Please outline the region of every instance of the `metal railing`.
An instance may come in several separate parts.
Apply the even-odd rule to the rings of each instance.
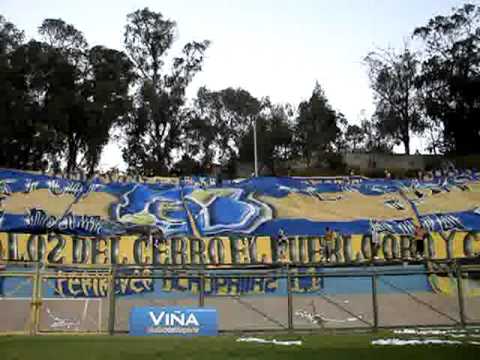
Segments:
[[[288,265],[269,269],[230,269],[226,270],[137,267],[114,265],[92,268],[82,266],[46,265],[40,262],[7,264],[0,274],[0,307],[4,320],[0,326],[0,333],[25,333],[31,335],[60,332],[87,332],[112,334],[128,332],[128,316],[132,307],[150,305],[161,306],[172,305],[194,307],[214,307],[219,312],[219,331],[321,331],[327,329],[369,329],[421,326],[446,326],[463,327],[480,324],[480,292],[471,285],[480,283],[480,265],[462,265],[454,261],[446,263],[430,263],[422,268],[382,267],[339,268],[335,269],[297,267]],[[434,282],[444,285],[443,292],[434,291]]]

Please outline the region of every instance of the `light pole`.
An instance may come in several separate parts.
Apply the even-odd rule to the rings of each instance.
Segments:
[[[256,117],[254,117],[253,120],[253,125],[254,143],[254,171],[255,177],[258,177],[258,172],[257,153],[257,144],[256,125]]]

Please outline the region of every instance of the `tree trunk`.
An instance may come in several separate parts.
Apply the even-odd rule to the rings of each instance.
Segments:
[[[402,141],[404,145],[406,155],[410,155],[410,138],[408,133],[404,134]]]
[[[307,161],[307,165],[310,169],[311,163],[311,159],[310,152],[307,150],[305,150],[305,156]]]
[[[76,165],[76,161],[78,153],[78,146],[76,141],[74,137],[70,137],[68,141],[67,169],[66,170],[68,176],[70,176],[72,173]]]
[[[89,160],[87,164],[87,176],[88,178],[92,178],[95,172],[96,164],[97,162],[93,160]]]

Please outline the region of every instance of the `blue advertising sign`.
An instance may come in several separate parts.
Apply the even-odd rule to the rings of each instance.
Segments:
[[[164,335],[197,336],[210,336],[217,335],[218,331],[217,313],[216,309],[206,308],[161,307],[133,307],[130,314],[129,329],[129,334],[135,336]]]

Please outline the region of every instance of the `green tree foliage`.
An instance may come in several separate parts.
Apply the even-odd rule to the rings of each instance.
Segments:
[[[191,157],[189,153],[184,153],[180,161],[176,162],[173,169],[172,174],[176,176],[206,175],[207,175],[207,168],[202,166],[199,161]]]
[[[87,53],[88,45],[82,33],[71,25],[60,19],[45,19],[39,29],[39,33],[42,37],[47,50],[50,54],[48,64],[51,68],[50,75],[45,84],[47,88],[45,95],[45,104],[48,115],[48,121],[62,134],[65,145],[66,170],[70,175],[79,165],[79,156],[84,138],[83,134],[86,128],[85,113],[83,108],[81,95],[85,82],[84,74],[87,63]]]
[[[467,4],[462,7],[453,9],[453,13],[448,16],[437,16],[430,19],[426,25],[416,28],[414,32],[414,37],[423,41],[425,54],[425,59],[422,65],[422,73],[419,84],[423,94],[427,114],[438,127],[441,123],[444,133],[444,146],[446,151],[459,154],[480,153],[480,131],[480,53],[479,49],[480,41],[480,7],[471,4]]]
[[[374,117],[371,119],[362,119],[360,127],[362,131],[365,135],[365,140],[363,148],[366,152],[379,153],[393,153],[393,149],[394,145],[398,144],[398,140],[396,141],[390,136],[382,134],[380,127],[379,120]]]
[[[183,110],[185,99],[185,90],[197,72],[201,70],[205,50],[210,45],[208,41],[187,43],[183,48],[181,56],[173,58],[170,70],[164,70],[167,52],[171,47],[175,39],[176,23],[163,17],[161,13],[154,12],[146,8],[127,15],[128,22],[125,29],[124,42],[127,53],[134,65],[138,78],[132,115],[125,123],[126,146],[123,150],[123,156],[131,172],[142,174],[164,174],[172,167],[173,152],[180,149],[182,145],[182,138],[188,118]]]
[[[264,108],[260,115],[256,117],[255,123],[257,135],[257,150],[258,162],[266,167],[265,171],[275,174],[275,163],[278,161],[288,160],[292,155],[293,147],[292,148],[293,134],[293,111],[289,105],[276,105],[267,100],[264,105]],[[253,127],[249,127],[248,131],[241,139],[239,150],[239,160],[245,162],[251,162],[254,158],[254,137]]]
[[[42,163],[49,162],[52,167],[58,168],[63,158],[68,173],[80,168],[92,173],[98,164],[103,147],[108,141],[111,128],[128,112],[130,100],[128,94],[130,84],[133,78],[132,65],[124,53],[99,46],[89,49],[82,33],[60,19],[46,19],[38,30],[44,42],[34,40],[24,43],[20,32],[2,18],[1,22],[0,39],[2,51],[0,76],[4,77],[0,83],[0,93],[6,95],[1,97],[0,103],[2,140],[0,163],[3,166],[38,169]]]
[[[326,97],[324,92],[318,83],[317,83],[309,100],[301,103],[298,108],[298,117],[296,122],[295,131],[296,141],[299,147],[301,153],[306,159],[310,165],[314,152],[326,152],[332,150],[336,139],[340,134],[340,130],[338,125],[339,115],[330,105]]]
[[[415,54],[411,52],[407,47],[400,54],[392,50],[383,50],[370,53],[365,59],[366,64],[368,65],[371,88],[373,89],[376,108],[376,116],[380,133],[384,135],[389,135],[403,143],[404,149],[406,154],[410,154],[410,139],[412,134],[419,134],[423,132],[426,126],[421,107],[421,99],[416,87],[416,81],[419,70],[419,62]]]
[[[317,83],[310,98],[300,104],[295,112],[287,105],[272,104],[268,98],[257,99],[244,89],[230,87],[217,91],[200,88],[192,106],[187,106],[185,92],[194,77],[202,68],[209,41],[187,42],[176,57],[169,54],[175,42],[177,26],[174,21],[146,8],[128,14],[124,37],[125,52],[101,46],[90,47],[81,31],[61,19],[45,19],[38,30],[40,37],[26,42],[22,32],[0,14],[0,166],[27,169],[38,169],[46,164],[58,169],[63,163],[68,174],[80,168],[92,174],[98,165],[104,147],[111,138],[112,129],[121,129],[125,145],[121,151],[131,173],[145,175],[163,175],[174,169],[183,174],[204,172],[211,164],[219,162],[230,169],[236,160],[253,162],[253,124],[257,131],[259,162],[275,173],[275,163],[301,156],[310,164],[317,153],[349,151],[392,152],[393,146],[403,144],[406,153],[410,152],[411,135],[426,134],[431,152],[465,154],[479,152],[480,134],[480,6],[466,4],[446,16],[435,16],[425,25],[415,29],[413,37],[423,43],[423,49],[417,54],[406,48],[400,52],[385,50],[372,52],[365,58],[374,95],[375,112],[371,119],[363,119],[360,126],[349,124],[343,115],[333,109],[321,87]]]
[[[366,135],[364,131],[360,126],[356,125],[348,125],[344,135],[349,149],[354,152],[361,148],[362,145],[366,137]]]
[[[134,78],[133,67],[127,56],[122,52],[100,46],[89,48],[83,34],[72,26],[59,19],[46,19],[40,27],[39,32],[49,46],[52,53],[61,60],[54,69],[56,76],[51,79],[52,88],[55,92],[47,103],[49,120],[57,131],[63,135],[66,149],[66,169],[68,174],[80,167],[92,174],[99,162],[102,149],[109,141],[111,128],[121,122],[130,107],[131,100],[128,93],[130,84]]]
[[[252,96],[247,90],[229,88],[218,91],[211,91],[202,86],[198,91],[193,110],[190,112],[188,128],[185,140],[186,151],[201,159],[202,166],[206,166],[213,161],[219,161],[224,165],[238,158],[240,143],[250,130],[254,121],[260,116],[264,103]]]
[[[256,126],[257,136],[257,153],[259,162],[268,168],[266,172],[274,172],[274,164],[276,160],[284,160],[291,157],[293,133],[293,111],[289,105],[273,105],[268,98],[262,99],[257,99],[246,90],[229,88],[218,91],[211,91],[202,86],[198,92],[193,107],[189,112],[189,121],[184,141],[184,152],[196,158],[200,168],[205,169],[214,162],[219,162],[227,169],[237,160],[244,162],[253,162],[254,156],[253,126]],[[186,158],[182,158],[182,164],[186,164]]]
[[[55,134],[49,129],[42,110],[42,95],[44,91],[43,79],[48,69],[48,56],[44,47],[37,42],[24,43],[23,33],[0,15],[0,132],[2,136],[0,147],[0,166],[29,169],[39,167],[44,159],[44,154],[53,151]]]
[[[18,29],[16,27],[13,23],[9,22],[0,14],[0,54],[4,56],[16,49],[19,45],[23,43],[24,37],[24,33]]]
[[[339,112],[337,114],[337,125],[339,129],[339,131],[334,141],[333,145],[333,151],[339,153],[350,151],[348,140],[347,141],[346,134],[349,126],[348,121],[344,115],[343,113]]]
[[[126,123],[131,106],[131,99],[129,93],[130,85],[135,77],[132,64],[125,53],[100,46],[90,48],[88,60],[90,65],[83,93],[83,97],[87,123],[86,131],[83,135],[85,160],[88,173],[93,173],[100,160],[100,156],[103,148],[109,141],[111,129],[116,125]]]

